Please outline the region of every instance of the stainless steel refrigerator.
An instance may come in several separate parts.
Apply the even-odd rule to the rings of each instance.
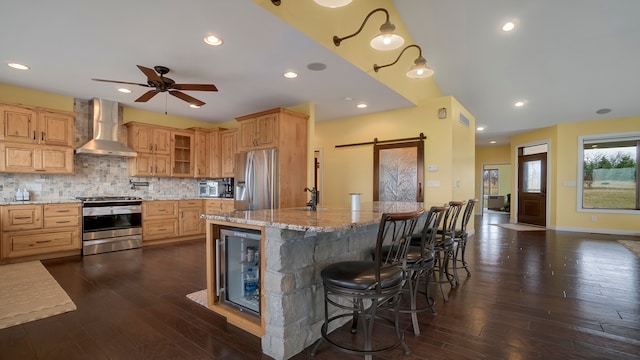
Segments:
[[[236,210],[250,210],[271,209],[278,208],[278,176],[277,172],[278,154],[276,149],[267,149],[239,153],[235,155],[234,170],[235,192],[234,206]]]

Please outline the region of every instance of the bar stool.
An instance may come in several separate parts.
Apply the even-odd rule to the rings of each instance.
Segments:
[[[435,257],[434,250],[437,231],[448,206],[440,207],[432,206],[425,218],[425,222],[421,232],[413,235],[410,246],[407,253],[407,279],[403,291],[408,292],[410,296],[410,308],[399,308],[399,313],[410,313],[412,318],[412,322],[415,335],[420,335],[420,331],[418,323],[417,314],[430,309],[434,315],[436,313],[433,308],[434,300],[429,294],[429,283],[435,267]],[[418,293],[424,294],[426,299],[426,306],[419,308],[417,307]],[[424,282],[425,290],[421,292],[419,289],[422,282]]]
[[[364,355],[367,360],[374,355],[403,346],[405,355],[411,354],[410,350],[404,341],[404,336],[399,325],[398,305],[406,278],[406,257],[409,244],[419,218],[425,212],[422,208],[418,211],[399,213],[386,213],[382,215],[377,235],[373,261],[343,261],[326,266],[321,272],[324,288],[324,322],[321,328],[321,337],[312,348],[311,356],[315,355],[320,344],[324,340],[333,347],[346,353]],[[336,336],[329,336],[328,328],[339,326],[344,317],[352,317],[351,333],[355,334],[358,329],[358,318],[363,320],[362,342],[358,344],[339,342]],[[393,324],[396,338],[393,343],[374,346],[372,336],[375,319],[386,321]],[[392,310],[393,319],[384,318],[377,312],[384,309]],[[338,310],[346,310],[329,317],[329,304]],[[389,246],[389,250],[383,254],[383,245]]]
[[[466,202],[463,214],[461,218],[460,227],[455,232],[453,239],[456,245],[453,264],[454,266],[454,275],[457,283],[460,283],[457,270],[459,268],[464,268],[469,277],[471,274],[468,268],[468,264],[465,259],[466,246],[468,239],[468,235],[467,226],[473,213],[475,205],[478,201],[477,199],[471,199]]]
[[[439,285],[444,301],[448,301],[448,297],[444,289],[444,284],[449,283],[451,288],[455,288],[457,283],[454,275],[449,270],[449,263],[454,257],[454,240],[455,229],[458,217],[464,204],[462,201],[450,201],[444,215],[441,228],[438,230],[434,247],[436,268],[439,275],[436,281]],[[436,272],[434,271],[434,277]]]

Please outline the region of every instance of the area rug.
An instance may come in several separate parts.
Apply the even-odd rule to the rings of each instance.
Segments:
[[[199,291],[192,293],[186,295],[187,298],[203,306],[208,308],[207,303],[207,294],[206,289],[204,289]]]
[[[616,240],[637,256],[640,257],[640,241],[628,240]]]
[[[0,329],[33,321],[76,310],[76,306],[66,293],[53,277],[39,261],[32,261],[23,263],[4,265],[0,265]]]
[[[519,231],[538,231],[542,230],[543,231],[547,229],[543,227],[542,227],[519,224],[515,224],[505,223],[503,224],[491,224],[493,225],[512,230]]]

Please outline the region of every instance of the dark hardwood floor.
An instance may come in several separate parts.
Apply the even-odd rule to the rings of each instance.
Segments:
[[[461,270],[461,285],[449,292],[449,302],[443,302],[441,294],[433,288],[437,314],[423,313],[419,316],[422,335],[414,336],[408,317],[402,317],[406,340],[413,353],[408,357],[399,348],[376,358],[387,359],[640,359],[640,259],[614,240],[632,237],[551,231],[515,232],[491,224],[509,221],[506,214],[488,214],[476,218],[476,234],[470,239],[467,255],[472,273],[470,278]],[[260,340],[226,323],[224,319],[187,299],[184,295],[205,288],[205,269],[204,240],[97,255],[43,261],[44,265],[66,291],[78,307],[76,311],[0,330],[0,359],[268,359],[260,351]],[[314,359],[362,359],[338,352],[323,344]],[[300,360],[312,359],[308,348],[293,358]]]

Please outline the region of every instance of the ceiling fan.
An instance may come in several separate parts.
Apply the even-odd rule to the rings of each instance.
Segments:
[[[193,105],[200,106],[204,105],[205,103],[180,91],[219,91],[214,84],[178,84],[173,80],[164,76],[165,74],[169,73],[170,69],[164,66],[154,66],[153,69],[137,65],[137,66],[147,77],[147,84],[130,82],[99,79],[91,79],[97,81],[124,84],[137,85],[145,87],[156,88],[148,91],[134,101],[137,102],[146,102],[152,98],[157,94],[163,92],[168,92],[172,95]]]

